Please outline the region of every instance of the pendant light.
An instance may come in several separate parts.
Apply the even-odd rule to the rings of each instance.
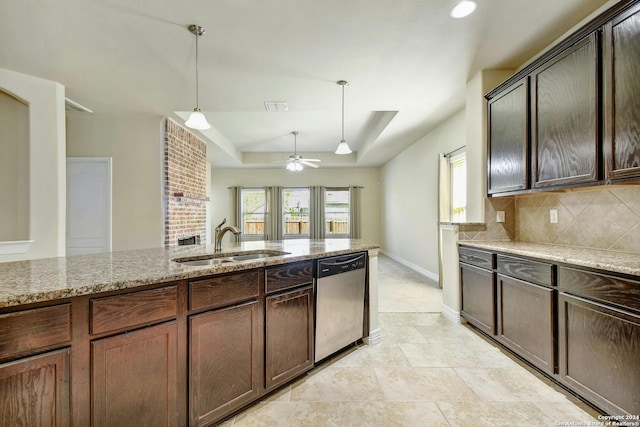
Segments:
[[[337,84],[342,87],[342,138],[334,154],[348,154],[353,153],[346,141],[344,135],[344,89],[348,82],[343,80],[337,81]]]
[[[193,129],[202,130],[210,129],[211,127],[206,118],[199,108],[198,60],[198,38],[204,34],[205,34],[206,30],[200,26],[193,24],[188,27],[189,31],[196,36],[196,68],[195,66],[196,74],[196,106],[186,122],[185,123],[186,126]]]

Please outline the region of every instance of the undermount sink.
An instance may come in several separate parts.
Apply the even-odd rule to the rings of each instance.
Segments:
[[[172,259],[174,261],[184,265],[193,266],[211,266],[226,263],[239,262],[244,261],[264,259],[276,256],[280,256],[290,254],[288,252],[273,250],[257,250],[253,251],[248,251],[228,253],[215,253],[202,256],[187,257]]]

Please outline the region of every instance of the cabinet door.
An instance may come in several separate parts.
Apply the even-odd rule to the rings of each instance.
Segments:
[[[640,316],[612,308],[560,292],[558,300],[559,316],[559,373],[562,381],[610,414],[640,414]]]
[[[93,426],[172,426],[181,424],[177,418],[177,327],[175,321],[91,342],[92,373],[91,392]]]
[[[189,384],[190,426],[209,425],[254,399],[259,395],[261,388],[260,382],[263,356],[261,336],[262,332],[261,311],[256,300],[239,305],[207,312],[189,317],[190,339]]]
[[[461,300],[462,299],[461,315],[470,323],[488,334],[495,335],[495,281],[493,272],[461,263],[460,268]]]
[[[313,303],[313,290],[312,285],[298,290],[266,297],[266,387],[267,391],[271,390],[306,371],[313,367],[313,318],[314,314]]]
[[[614,181],[619,179],[640,178],[640,73],[639,69],[640,59],[640,4],[629,10],[606,25],[603,32],[603,65],[604,75],[603,82],[604,96],[603,105],[605,173],[607,179]]]
[[[531,76],[532,164],[532,186],[536,188],[596,182],[598,178],[598,77],[597,36],[594,32],[557,57],[549,61],[533,72]]]
[[[18,360],[0,365],[0,426],[70,426],[69,361],[69,350],[61,350]]]
[[[554,291],[549,288],[539,286],[520,280],[498,274],[497,279],[498,296],[497,303],[497,329],[498,339],[505,345],[546,372],[553,374],[555,369],[554,324]]]
[[[488,106],[489,133],[488,142],[488,194],[528,189],[529,159],[528,153],[529,141],[529,107],[527,77],[511,86],[502,93],[490,100]]]

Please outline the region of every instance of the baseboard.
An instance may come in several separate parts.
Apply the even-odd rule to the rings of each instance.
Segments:
[[[462,323],[462,319],[459,311],[454,310],[446,305],[442,303],[441,309],[441,313],[443,316],[449,320],[453,321],[455,323]]]
[[[380,253],[405,266],[410,269],[427,278],[438,283],[439,281],[439,275],[422,268],[396,255],[387,252],[381,249]]]
[[[381,330],[379,328],[368,332],[370,333],[368,337],[364,337],[363,341],[368,345],[376,345],[382,342]]]

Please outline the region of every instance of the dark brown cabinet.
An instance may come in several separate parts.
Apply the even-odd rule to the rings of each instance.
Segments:
[[[488,108],[489,127],[488,150],[488,194],[507,192],[527,189],[529,185],[529,104],[528,78],[527,76],[504,90],[489,101]]]
[[[265,389],[270,391],[307,371],[313,367],[314,343],[313,331],[314,327],[313,262],[303,262],[291,265],[267,269],[265,286],[267,294],[265,308]]]
[[[258,397],[260,391],[261,365],[262,355],[260,311],[258,301],[251,301],[238,305],[210,311],[190,317],[190,368],[189,372],[190,384],[190,425],[195,426],[209,425]]]
[[[150,327],[131,332],[93,341],[91,345],[91,382],[92,426],[124,426],[128,425],[147,426],[170,426],[179,425],[177,402],[177,327],[174,321],[168,323]]]
[[[554,329],[555,325],[554,304],[554,293],[552,289],[540,286],[521,280],[498,274],[497,279],[497,331],[498,339],[509,348],[550,374],[554,373]]]
[[[531,74],[531,132],[532,154],[532,186],[537,188],[572,184],[595,183],[598,179],[598,53],[598,42],[597,33],[593,33],[556,57],[543,64]]]
[[[603,31],[603,113],[605,178],[612,182],[640,178],[640,5],[637,5],[606,24]]]
[[[559,267],[558,272],[558,284],[560,291],[558,304],[559,314],[559,373],[562,381],[611,414],[629,414],[636,415],[640,413],[640,365],[638,361],[640,353],[640,281],[568,267]]]
[[[20,359],[0,365],[0,426],[44,426],[61,427],[70,426],[69,350],[66,349]]]
[[[460,247],[459,252],[460,262],[461,314],[467,321],[489,335],[495,335],[496,316],[495,309],[496,305],[494,264],[495,256],[491,253],[468,248]]]
[[[269,391],[300,375],[313,367],[313,286],[308,286],[300,289],[266,297],[266,320],[265,341],[266,379],[265,388]]]
[[[190,297],[189,306],[195,310],[208,309],[203,312],[189,316],[189,414],[191,426],[202,426],[209,425],[256,399],[260,395],[262,387],[263,357],[263,309],[259,299],[261,279],[261,270],[231,274],[190,282]]]

